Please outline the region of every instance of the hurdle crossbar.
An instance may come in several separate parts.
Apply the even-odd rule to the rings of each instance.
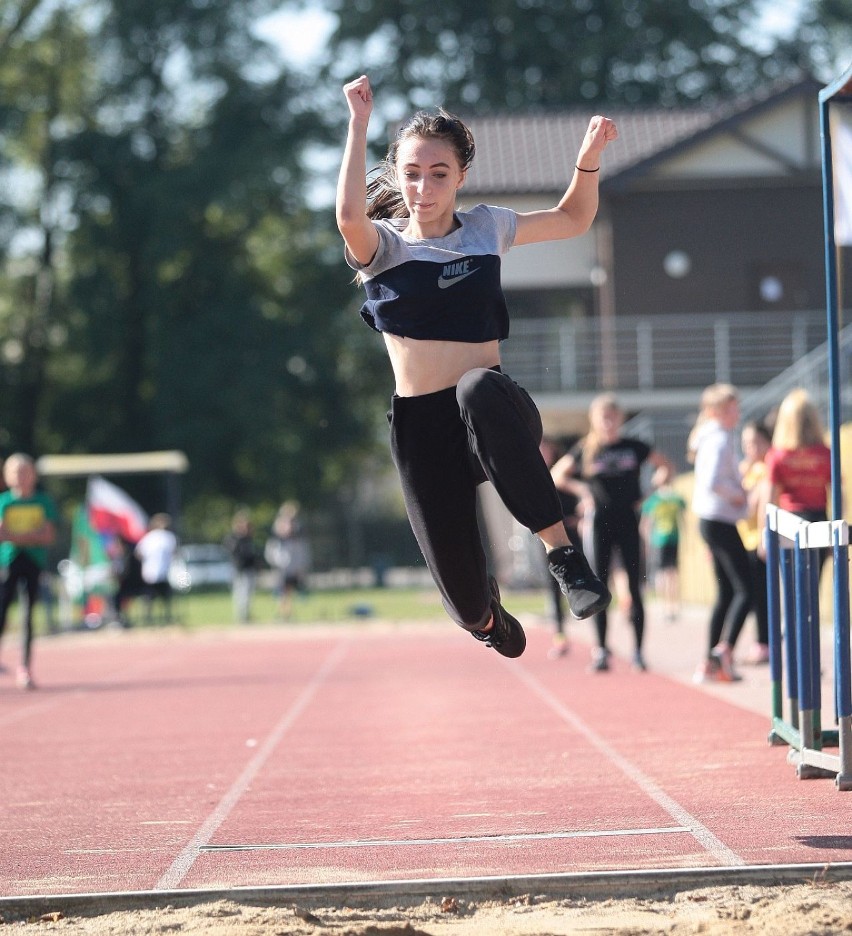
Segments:
[[[770,503],[766,510],[767,587],[772,693],[772,721],[769,743],[790,745],[788,759],[795,765],[800,779],[833,775],[838,790],[852,790],[852,669],[850,665],[850,621],[848,556],[850,527],[844,520],[809,522]],[[821,725],[821,691],[819,585],[820,563],[817,550],[831,550],[834,575],[834,696],[837,730],[825,731]],[[784,718],[784,676],[785,669],[790,718]],[[826,752],[825,747],[838,747],[838,754]]]

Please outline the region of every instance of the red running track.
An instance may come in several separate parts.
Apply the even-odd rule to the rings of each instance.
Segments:
[[[264,628],[190,634],[151,631],[69,636],[40,641],[36,649],[37,692],[19,692],[8,674],[0,675],[0,800],[0,896],[13,896],[380,881],[653,869],[719,868],[851,861],[850,799],[829,780],[800,781],[786,761],[786,749],[767,746],[768,720],[661,674],[635,672],[619,660],[610,674],[587,673],[585,653],[547,661],[548,632],[531,628],[527,654],[509,662],[444,622],[429,625],[305,630]]]

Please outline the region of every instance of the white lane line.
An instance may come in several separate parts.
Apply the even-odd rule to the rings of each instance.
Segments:
[[[543,686],[522,666],[516,663],[512,665],[507,661],[506,666],[561,718],[580,734],[646,794],[666,811],[679,825],[688,827],[689,831],[702,847],[708,851],[718,863],[728,866],[743,866],[747,863],[726,845],[676,801],[662,790],[651,778],[609,744],[581,719]]]
[[[20,709],[15,710],[3,716],[0,716],[0,729],[8,727],[17,722],[40,715],[42,713],[58,706],[63,703],[67,702],[67,694],[61,697],[55,696],[41,696],[40,701],[36,704],[30,704]],[[77,695],[81,693],[75,691],[73,695]],[[32,694],[27,696],[32,699]]]
[[[377,840],[355,840],[331,842],[277,843],[253,844],[209,845],[202,848],[204,852],[270,850],[327,849],[423,846],[431,846],[439,844],[493,843],[498,844],[518,842],[642,835],[677,834],[692,833],[689,827],[664,827],[655,828],[594,831],[577,831],[513,834],[503,834],[417,839]]]
[[[168,890],[178,887],[204,848],[246,791],[286,733],[291,728],[325,682],[334,668],[340,663],[348,648],[348,643],[339,643],[335,647],[295,701],[283,715],[236,780],[184,849],[156,884],[154,890]]]

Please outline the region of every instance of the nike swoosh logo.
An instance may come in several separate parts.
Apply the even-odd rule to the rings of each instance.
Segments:
[[[442,276],[438,278],[438,287],[441,289],[445,289],[455,284],[478,271],[476,270],[472,270],[465,273],[457,275],[452,277],[446,278]]]

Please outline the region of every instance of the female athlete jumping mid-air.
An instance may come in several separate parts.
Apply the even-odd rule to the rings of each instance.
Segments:
[[[473,135],[460,119],[442,110],[416,113],[398,132],[379,174],[368,183],[366,165],[367,131],[374,100],[367,75],[343,86],[351,117],[337,190],[336,217],[345,245],[345,257],[367,292],[361,313],[366,322],[383,335],[395,377],[390,422],[391,445],[411,526],[449,614],[466,631],[507,657],[519,657],[527,642],[521,625],[502,607],[496,581],[488,575],[476,512],[476,487],[488,478],[513,516],[543,541],[550,571],[559,582],[573,616],[586,619],[610,603],[610,593],[592,572],[582,552],[569,544],[555,487],[539,449],[542,432],[541,418],[529,394],[501,370],[499,342],[508,336],[509,318],[500,280],[500,257],[513,246],[584,235],[597,212],[600,157],[606,146],[618,136],[614,121],[597,115],[590,120],[567,191],[554,208],[529,212],[479,205],[466,212],[456,211],[456,200],[474,156]]]

